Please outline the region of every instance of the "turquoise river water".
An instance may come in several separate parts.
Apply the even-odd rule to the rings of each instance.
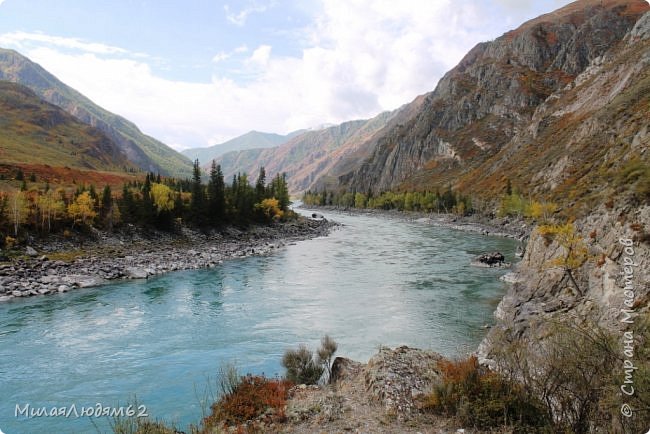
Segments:
[[[87,417],[87,407],[110,409],[125,407],[136,398],[150,416],[167,420],[182,428],[200,420],[206,397],[214,394],[217,371],[226,363],[233,363],[243,372],[283,375],[280,359],[284,350],[302,343],[315,347],[326,332],[340,344],[338,354],[364,362],[382,346],[406,345],[432,349],[450,357],[472,351],[485,334],[484,325],[493,322],[492,313],[505,288],[497,278],[506,271],[470,267],[471,258],[483,252],[499,250],[512,262],[517,243],[509,239],[490,237],[386,217],[329,213],[327,217],[344,224],[328,236],[292,244],[268,256],[228,260],[215,269],[170,273],[150,280],[128,281],[56,295],[19,300],[0,304],[0,432],[8,433],[110,433],[109,417]],[[46,407],[48,416],[32,417],[31,413]],[[49,416],[53,407],[70,415]]]

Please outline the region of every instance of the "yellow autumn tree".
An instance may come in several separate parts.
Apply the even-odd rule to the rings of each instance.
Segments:
[[[263,200],[259,203],[255,205],[255,209],[263,214],[267,220],[271,220],[278,219],[282,218],[284,214],[280,207],[279,200],[275,198],[268,198]]]
[[[17,237],[18,235],[18,231],[21,225],[27,222],[29,211],[29,205],[25,193],[22,191],[16,191],[9,199],[9,208],[10,218],[13,223],[14,227],[14,236]]]
[[[555,258],[549,261],[548,265],[552,267],[559,267],[564,271],[580,295],[583,295],[583,292],[577,283],[574,277],[574,271],[580,268],[589,258],[588,250],[583,239],[576,231],[573,223],[565,223],[567,224],[547,225],[541,225],[539,228],[539,234],[549,241],[554,241],[564,250],[561,254]]]
[[[94,201],[88,192],[82,192],[68,207],[68,216],[73,219],[73,227],[79,219],[84,226],[86,224],[87,220],[95,218],[97,214],[95,210],[95,206]]]
[[[151,193],[154,204],[158,213],[165,211],[169,211],[173,210],[174,206],[174,199],[172,190],[166,185],[157,183],[153,183],[151,187]]]
[[[550,202],[544,202],[532,201],[527,207],[525,212],[525,216],[530,217],[537,220],[541,220],[545,222],[549,220],[551,215],[556,211],[558,207],[557,204]]]
[[[42,230],[45,230],[46,225],[48,233],[51,229],[52,221],[55,221],[59,215],[64,213],[65,209],[65,203],[60,199],[60,194],[56,193],[51,190],[49,190],[44,194],[39,195],[36,201],[37,208],[40,216]]]

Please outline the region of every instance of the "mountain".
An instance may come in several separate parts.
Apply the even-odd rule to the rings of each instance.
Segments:
[[[13,50],[0,49],[0,79],[18,83],[29,88],[42,98],[51,103],[60,107],[84,123],[100,129],[115,142],[130,160],[143,170],[161,173],[165,175],[181,177],[191,177],[192,167],[190,160],[159,141],[142,133],[135,124],[94,104],[91,100],[63,83],[40,66]]]
[[[247,133],[222,143],[208,147],[202,148],[195,148],[183,150],[181,153],[192,160],[198,159],[202,164],[207,165],[213,160],[231,151],[239,151],[253,149],[261,149],[275,147],[285,142],[303,131],[298,131],[283,135],[253,131]]]
[[[18,164],[22,163],[48,165],[91,170],[114,171],[127,171],[137,169],[124,153],[108,136],[98,129],[85,124],[58,107],[45,101],[28,88],[18,84],[0,80],[0,160],[5,164]]]
[[[478,44],[450,71],[441,79],[435,90],[410,104],[419,106],[410,119],[385,129],[373,139],[376,143],[369,157],[359,161],[346,173],[338,177],[339,187],[360,191],[374,190],[443,188],[449,183],[468,193],[487,196],[504,191],[508,179],[522,191],[567,202],[599,193],[598,182],[615,176],[636,158],[648,167],[648,125],[648,67],[649,51],[647,33],[632,28],[650,6],[643,0],[581,0],[530,21],[492,41]]]
[[[255,177],[260,167],[264,166],[269,179],[278,173],[287,172],[289,190],[294,193],[306,190],[313,187],[316,180],[322,177],[329,176],[359,158],[369,155],[369,150],[366,145],[374,134],[386,125],[388,121],[398,116],[401,110],[385,112],[372,119],[351,121],[321,129],[304,131],[277,147],[264,149],[252,149],[224,154],[217,160],[227,178],[238,172],[245,172]]]

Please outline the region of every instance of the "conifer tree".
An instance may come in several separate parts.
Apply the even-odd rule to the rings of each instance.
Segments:
[[[211,165],[210,178],[208,186],[208,212],[212,223],[220,223],[223,221],[225,213],[225,185],[222,171],[220,166],[213,160]]]
[[[198,159],[196,159],[193,166],[192,186],[191,191],[192,195],[190,207],[190,213],[193,222],[198,225],[202,225],[205,223],[206,207],[205,191],[201,181],[201,170]]]

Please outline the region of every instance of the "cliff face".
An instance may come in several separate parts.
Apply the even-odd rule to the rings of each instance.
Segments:
[[[577,325],[587,326],[595,321],[620,338],[622,352],[624,332],[630,330],[632,324],[650,313],[650,246],[650,205],[634,209],[609,210],[603,206],[576,224],[589,251],[590,259],[572,273],[583,294],[578,292],[564,271],[550,265],[553,259],[565,254],[565,250],[555,242],[549,243],[536,229],[532,233],[523,259],[516,268],[512,284],[495,311],[496,323],[478,349],[479,360],[489,365],[494,363],[495,352],[503,346],[504,331],[526,347],[529,354],[535,354],[554,323],[571,321]]]
[[[475,175],[486,172],[486,168],[501,172],[500,161],[514,154],[527,158],[531,155],[522,147],[530,137],[521,134],[531,130],[531,124],[539,123],[535,116],[536,110],[558,91],[576,85],[575,79],[605,53],[618,46],[642,14],[650,8],[646,2],[639,0],[598,1],[582,0],[528,22],[491,42],[482,43],[473,48],[457,66],[446,74],[432,93],[425,95],[420,109],[411,119],[385,130],[376,139],[376,146],[368,159],[346,174],[339,177],[340,185],[360,191],[371,189],[375,192],[399,187],[420,189],[458,183],[461,176],[461,187],[470,192],[479,191],[479,187],[495,189],[494,181],[503,181],[504,175],[500,174],[481,185],[475,185]],[[554,147],[558,141],[543,142],[533,135],[533,145]],[[516,182],[527,184],[527,175]],[[526,174],[530,175],[530,167],[522,167]]]
[[[634,321],[650,312],[650,208],[650,144],[648,107],[650,103],[650,11],[642,16],[625,37],[612,49],[596,59],[568,85],[551,95],[535,112],[528,127],[516,135],[519,149],[503,150],[498,156],[500,169],[517,174],[523,165],[540,168],[529,175],[531,191],[538,194],[551,191],[567,197],[565,213],[582,216],[573,223],[588,252],[587,260],[573,272],[579,291],[565,271],[552,265],[553,259],[566,255],[566,248],[542,235],[537,228],[531,233],[526,252],[513,277],[514,282],[495,312],[497,322],[479,348],[479,356],[487,363],[491,363],[495,353],[502,345],[503,332],[507,332],[534,354],[553,323],[569,320],[585,325],[588,320],[596,322],[622,337]],[[483,185],[493,174],[486,164],[473,175],[477,185]],[[534,144],[558,142],[558,145],[543,147]]]

